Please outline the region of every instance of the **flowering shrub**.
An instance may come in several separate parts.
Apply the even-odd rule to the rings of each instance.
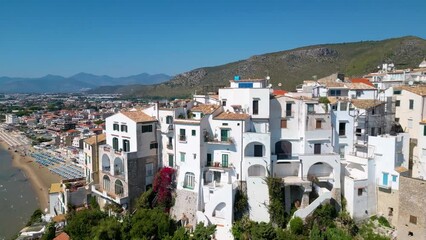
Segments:
[[[159,205],[164,207],[167,209],[171,207],[172,203],[173,180],[173,178],[175,171],[173,168],[167,167],[165,167],[159,170],[154,179],[153,189],[156,194],[155,205]]]

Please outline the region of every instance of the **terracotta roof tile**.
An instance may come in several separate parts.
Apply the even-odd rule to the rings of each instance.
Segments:
[[[400,166],[398,167],[396,167],[395,170],[396,172],[400,173],[408,171],[408,169],[404,167]]]
[[[69,240],[70,238],[68,234],[64,232],[62,232],[62,233],[58,235],[58,236],[53,239],[55,240]]]
[[[393,88],[396,90],[405,90],[416,94],[422,96],[426,96],[426,85],[418,85],[416,86],[400,86]]]
[[[356,107],[360,109],[367,109],[380,105],[385,103],[383,102],[378,100],[362,99],[354,99],[350,101],[352,102],[352,104]]]
[[[124,115],[134,121],[139,123],[144,122],[151,122],[156,121],[156,119],[152,117],[151,117],[144,113],[140,111],[123,111],[125,112],[120,112]]]
[[[92,136],[92,137],[85,139],[84,142],[88,143],[86,144],[94,145],[96,142],[96,136]],[[104,134],[100,134],[97,136],[98,142],[98,143],[102,142],[106,140],[106,134],[102,133]]]
[[[196,106],[195,106],[190,110],[193,112],[202,112],[204,114],[210,114],[214,112],[215,110],[219,108],[219,106],[218,105],[206,104],[200,104]]]
[[[374,85],[368,80],[370,79],[364,78],[355,78],[351,79],[351,82],[354,83],[363,83],[368,85],[372,87],[374,87]]]
[[[218,120],[245,120],[251,117],[250,116],[250,115],[243,113],[238,113],[226,112],[222,112],[213,119]]]

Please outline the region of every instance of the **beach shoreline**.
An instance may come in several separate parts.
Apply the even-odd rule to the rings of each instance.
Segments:
[[[0,146],[4,149],[8,151],[12,158],[12,165],[17,168],[21,170],[29,181],[36,194],[39,207],[43,212],[45,209],[49,209],[49,199],[48,192],[50,187],[52,183],[57,183],[61,181],[61,179],[59,176],[52,173],[45,167],[40,166],[35,160],[35,159],[28,155],[22,155],[22,152],[15,152],[15,148],[11,147],[4,141],[0,139]],[[24,147],[20,147],[26,149],[28,153],[31,146],[26,146]]]

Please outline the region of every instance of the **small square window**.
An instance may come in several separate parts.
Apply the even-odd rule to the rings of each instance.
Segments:
[[[196,136],[196,130],[192,130],[192,136]]]
[[[358,191],[358,196],[362,196],[363,190],[363,188],[359,188]]]
[[[413,224],[417,224],[417,217],[415,216],[410,215],[410,217],[409,222]]]
[[[287,119],[281,119],[281,128],[287,128]]]

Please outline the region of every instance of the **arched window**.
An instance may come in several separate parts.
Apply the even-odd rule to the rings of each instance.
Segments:
[[[124,194],[124,190],[122,182],[120,180],[116,180],[115,183],[115,193],[116,195],[120,195]]]
[[[103,180],[103,189],[106,191],[110,191],[110,180],[108,176],[104,175]]]
[[[124,167],[123,160],[121,158],[117,157],[114,160],[114,174],[117,175],[122,175],[124,171]]]
[[[278,160],[283,159],[291,159],[292,157],[292,145],[290,141],[282,140],[275,144],[275,150],[277,157]]]
[[[117,151],[118,151],[118,146],[119,148],[118,143],[118,138],[114,137],[113,140],[113,149]]]
[[[184,188],[194,189],[195,185],[195,177],[194,173],[187,172],[185,175],[184,184]]]
[[[103,154],[102,159],[102,171],[110,171],[110,161],[109,157],[105,154]]]

